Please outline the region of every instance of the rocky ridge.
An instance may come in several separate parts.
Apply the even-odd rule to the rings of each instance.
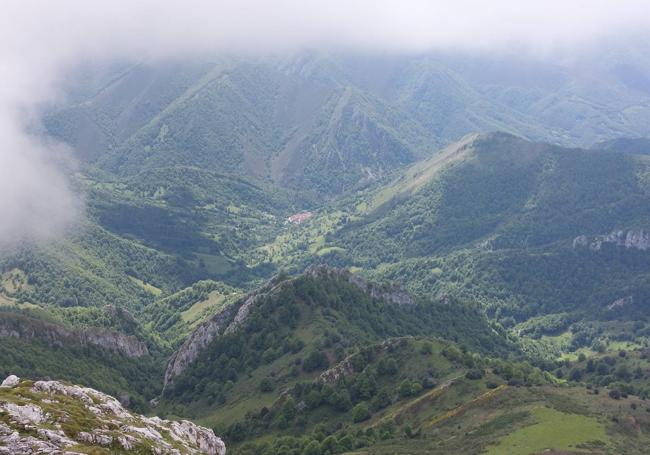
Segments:
[[[171,421],[131,414],[115,398],[92,389],[55,381],[30,381],[9,375],[0,386],[0,454],[5,455],[92,453],[101,454],[134,452],[164,455],[224,455],[226,451],[223,441],[215,435],[213,431],[188,421]]]
[[[179,375],[199,356],[200,352],[218,336],[234,332],[246,319],[251,309],[261,297],[271,295],[296,280],[301,276],[282,280],[278,278],[273,279],[265,286],[252,292],[237,302],[225,308],[210,319],[199,325],[185,342],[170,358],[165,374],[165,386]],[[369,281],[344,269],[340,269],[324,266],[313,266],[306,270],[303,275],[315,279],[325,278],[342,280],[351,283],[378,300],[382,300],[396,305],[407,306],[415,305],[414,299],[402,288],[396,285],[380,285]]]
[[[0,320],[0,338],[11,337],[30,341],[36,339],[45,341],[51,346],[62,346],[69,343],[75,343],[83,345],[95,345],[112,352],[133,358],[141,357],[148,354],[147,345],[133,336],[103,328],[91,328],[80,330],[72,330],[60,325],[28,317],[18,314],[5,314]]]
[[[630,230],[615,230],[608,234],[594,236],[590,238],[585,235],[580,235],[573,240],[573,248],[586,247],[593,251],[600,251],[604,244],[612,244],[619,247],[623,247],[627,249],[635,249],[643,251],[650,249],[650,233],[646,232],[642,229],[634,229]]]

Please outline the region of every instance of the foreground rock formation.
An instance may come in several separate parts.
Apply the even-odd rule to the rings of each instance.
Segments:
[[[224,455],[226,451],[223,441],[214,434],[212,430],[198,426],[188,421],[168,421],[156,417],[150,418],[130,413],[115,398],[90,388],[66,384],[56,381],[31,381],[8,376],[0,387],[0,455],[95,453],[148,453],[164,455],[191,455],[195,454]]]

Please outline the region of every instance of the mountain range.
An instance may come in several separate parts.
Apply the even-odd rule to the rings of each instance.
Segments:
[[[648,297],[650,293],[650,82],[638,49],[625,59],[606,52],[580,61],[550,62],[522,56],[495,60],[477,55],[346,56],[311,53],[281,58],[203,57],[195,60],[126,62],[80,66],[66,85],[66,100],[43,114],[44,132],[74,147],[79,165],[69,173],[73,187],[85,198],[86,216],[74,232],[48,245],[20,245],[0,258],[0,375],[77,382],[113,395],[131,410],[172,419],[187,418],[214,429],[233,453],[523,453],[644,453],[650,430],[646,399],[650,396]]]

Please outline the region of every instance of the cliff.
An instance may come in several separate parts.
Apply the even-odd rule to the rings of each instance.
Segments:
[[[133,358],[141,357],[148,354],[147,346],[135,337],[104,328],[89,328],[81,330],[69,329],[60,325],[27,316],[22,314],[5,312],[0,319],[0,338],[11,337],[29,341],[34,340],[41,340],[52,346],[61,346],[65,344],[74,343],[85,345],[95,345],[112,352]]]

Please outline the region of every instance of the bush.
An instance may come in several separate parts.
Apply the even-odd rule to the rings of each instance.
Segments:
[[[484,374],[483,370],[474,368],[468,371],[465,376],[468,379],[473,380],[477,380],[482,378]]]
[[[321,395],[317,390],[311,390],[307,395],[305,399],[305,401],[307,405],[310,409],[314,409],[318,407],[321,403],[322,400]]]
[[[302,455],[320,455],[321,453],[320,444],[316,441],[312,441],[302,450]]]
[[[423,355],[428,355],[432,354],[433,350],[433,347],[431,343],[429,342],[425,342],[421,345],[420,349],[420,353]]]
[[[370,418],[370,411],[365,403],[359,403],[353,408],[352,413],[352,417],[354,422],[356,423],[364,421]]]
[[[304,360],[302,366],[304,371],[310,372],[326,368],[329,364],[327,358],[323,352],[319,351],[312,351]]]
[[[349,410],[352,404],[349,394],[346,389],[341,391],[338,391],[331,395],[329,399],[329,403],[338,411],[343,412]]]
[[[400,383],[398,390],[399,395],[402,397],[406,397],[411,395],[412,391],[412,385],[411,381],[407,380],[405,380]]]
[[[386,390],[383,389],[378,392],[378,394],[373,397],[371,402],[371,406],[374,411],[377,411],[386,407],[390,405],[392,401],[390,395]]]
[[[424,389],[431,389],[435,387],[436,386],[436,382],[432,377],[428,376],[423,379],[421,384]]]
[[[237,422],[230,425],[226,431],[227,438],[231,441],[236,442],[241,441],[246,438],[247,434],[247,429],[245,425],[241,422]]]
[[[617,400],[619,400],[622,396],[621,391],[617,389],[611,389],[609,393],[610,398]]]
[[[385,375],[387,376],[395,374],[397,371],[397,364],[394,358],[389,357],[385,357],[380,360],[377,366],[377,372],[381,375]]]
[[[411,395],[415,396],[416,395],[420,394],[423,388],[422,387],[421,383],[417,382],[413,382],[411,386]]]
[[[260,383],[259,387],[260,391],[266,393],[266,392],[270,392],[273,390],[274,386],[273,387],[273,382],[270,378],[266,377],[265,376]]]

